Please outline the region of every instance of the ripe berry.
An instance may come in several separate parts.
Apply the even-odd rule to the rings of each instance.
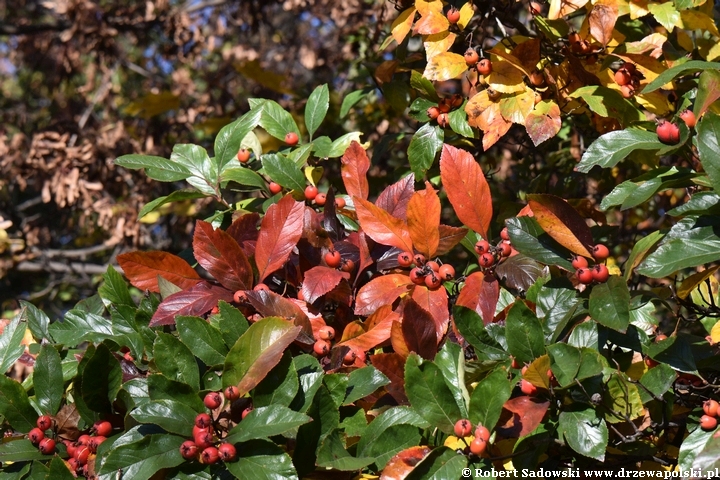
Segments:
[[[56,442],[51,438],[44,438],[40,443],[38,447],[40,452],[45,455],[49,455],[55,452]]]
[[[632,79],[631,75],[627,70],[623,69],[619,69],[614,75],[614,79],[617,85],[621,86],[625,86],[631,83]]]
[[[703,404],[703,409],[705,414],[713,417],[717,417],[720,409],[720,404],[716,401],[712,399],[708,399]]]
[[[281,186],[275,182],[270,182],[268,187],[270,191],[273,195],[280,193],[282,190],[282,186]]]
[[[576,32],[574,31],[569,33],[568,38],[568,42],[572,45],[582,40],[581,36]]]
[[[632,84],[629,84],[621,86],[621,93],[623,97],[627,99],[632,98],[635,94],[635,88]]]
[[[236,303],[243,303],[247,300],[247,296],[244,290],[237,290],[233,295],[233,301]]]
[[[88,447],[90,449],[91,453],[97,453],[97,449],[107,438],[104,436],[94,436],[96,437],[92,437],[92,439],[89,444]]]
[[[624,62],[621,67],[621,69],[625,70],[631,75],[635,74],[637,70],[636,65],[630,62]]]
[[[336,251],[328,251],[324,256],[325,263],[331,268],[336,268],[340,266],[341,262],[341,256],[340,252]]]
[[[441,112],[437,106],[432,106],[427,109],[427,114],[430,119],[431,120],[435,120],[439,116]]]
[[[480,240],[475,244],[474,248],[476,252],[480,255],[489,252],[490,248],[490,243],[486,240]]]
[[[598,261],[602,261],[608,258],[610,254],[608,247],[603,244],[596,244],[593,248],[592,254],[594,259]]]
[[[545,79],[544,74],[540,71],[536,69],[531,72],[528,78],[530,83],[534,86],[537,87],[542,87],[545,83]]]
[[[460,11],[456,8],[453,5],[448,11],[446,15],[447,18],[450,24],[456,24],[460,19]]]
[[[355,361],[357,357],[356,353],[352,350],[350,350],[344,355],[343,360],[343,364],[346,365],[352,365]]]
[[[522,364],[514,357],[512,357],[511,366],[512,368],[517,369],[521,368],[522,366]]]
[[[657,135],[659,140],[663,143],[671,145],[679,143],[680,137],[680,132],[678,127],[675,123],[662,120],[658,124],[656,130]]]
[[[655,360],[650,357],[646,357],[644,361],[648,368],[653,368],[659,365],[659,362]]]
[[[250,157],[250,151],[244,148],[238,151],[237,158],[239,162],[243,163],[247,163]]]
[[[438,107],[440,114],[445,113],[449,113],[451,109],[451,104],[444,98],[439,102]]]
[[[655,336],[655,340],[654,338],[655,343],[658,343],[668,338],[667,335],[661,334],[659,334]]]
[[[208,432],[212,433],[210,427],[198,427],[197,425],[193,425],[192,433],[193,437],[197,437],[199,434],[203,433]]]
[[[324,206],[326,202],[326,194],[324,193],[318,193],[314,200],[316,205],[320,206]]]
[[[703,415],[700,419],[700,425],[703,430],[707,431],[714,430],[717,426],[718,420],[714,417],[707,415]]]
[[[428,275],[426,276],[424,280],[426,285],[429,289],[434,290],[440,287],[442,283],[439,277],[437,276],[433,273],[434,274]]]
[[[102,421],[98,421],[94,423],[93,428],[96,435],[108,437],[112,432],[112,424],[108,421],[104,420]]]
[[[340,267],[342,271],[347,272],[349,273],[353,271],[355,267],[355,263],[353,260],[349,259],[344,259],[342,262],[341,267]]]
[[[492,71],[492,63],[490,59],[485,58],[480,60],[479,61],[477,65],[477,70],[481,75],[485,76],[489,75]]]
[[[237,400],[240,396],[240,392],[237,386],[229,386],[224,390],[224,394],[225,398],[231,401]]]
[[[74,458],[70,458],[67,460],[68,466],[71,472],[75,472],[79,469],[79,465],[76,459]]]
[[[218,449],[220,458],[225,462],[229,462],[235,460],[237,454],[236,449],[234,445],[229,443],[221,443]]]
[[[413,283],[417,285],[421,285],[425,284],[425,278],[424,280],[425,275],[422,273],[422,269],[417,267],[415,267],[410,271],[409,275],[410,279]]]
[[[609,272],[607,267],[603,264],[597,264],[591,269],[593,281],[600,283],[603,283],[607,281],[609,277]]]
[[[219,453],[218,449],[212,446],[208,446],[210,447],[204,448],[200,455],[200,462],[204,464],[212,464],[216,463],[219,459]]]
[[[437,122],[440,127],[445,128],[449,125],[449,117],[447,113],[442,113],[437,117]]]
[[[586,258],[581,256],[574,256],[572,260],[572,265],[574,269],[587,268],[588,266],[588,262]]]
[[[475,49],[471,48],[468,48],[464,54],[464,58],[467,66],[469,67],[473,67],[478,64],[479,59],[479,55]]]
[[[299,138],[296,132],[287,132],[285,136],[284,140],[286,144],[290,146],[294,146],[298,144]]]
[[[76,451],[78,447],[77,446],[74,442],[67,440],[66,440],[62,442],[64,443],[66,447],[67,453],[70,457],[74,457]]]
[[[208,447],[212,445],[213,441],[213,434],[209,431],[205,430],[198,433],[194,436],[194,441],[196,445],[197,445],[199,449],[203,449]]]
[[[346,206],[346,202],[344,198],[340,197],[336,197],[335,200],[335,204],[338,209],[341,209],[345,207]]]
[[[576,276],[579,282],[583,284],[588,284],[592,283],[593,279],[593,275],[591,269],[587,268],[581,268],[576,270]]]
[[[680,113],[679,117],[684,121],[688,128],[694,128],[696,125],[696,118],[694,114],[691,110],[687,109]]]
[[[490,437],[490,432],[486,427],[482,425],[478,425],[476,429],[474,434],[476,438],[479,438],[485,441],[485,442],[489,441]]]
[[[472,426],[471,422],[467,419],[461,419],[456,422],[454,426],[454,430],[455,436],[460,437],[465,437],[470,435],[472,431]]]
[[[483,454],[486,450],[487,446],[487,442],[480,438],[476,438],[470,443],[470,451],[475,455],[479,456]]]
[[[315,342],[315,343],[313,347],[314,352],[319,356],[323,356],[327,355],[330,350],[330,343],[325,340],[320,339]]]
[[[37,445],[45,438],[45,434],[44,431],[39,428],[32,428],[28,434],[28,438],[31,442],[33,445]]]
[[[198,452],[198,448],[196,444],[190,440],[186,440],[188,441],[183,442],[180,448],[180,452],[182,457],[187,460],[191,460],[196,458]]]
[[[84,434],[77,439],[76,444],[84,446],[88,446],[90,441],[92,437],[90,435]]]
[[[402,252],[398,255],[397,259],[398,263],[401,267],[408,267],[412,265],[413,263],[413,257],[411,253],[409,252]]]
[[[318,193],[318,191],[317,187],[313,185],[310,185],[305,188],[304,192],[305,198],[306,200],[311,201],[315,199]]]
[[[464,99],[463,95],[459,94],[454,94],[450,99],[450,103],[453,109],[454,108],[458,108],[463,105]]]
[[[431,260],[426,262],[425,266],[430,268],[433,271],[437,273],[439,271],[440,265],[435,261]]]
[[[74,457],[79,465],[86,465],[90,454],[90,450],[88,446],[80,446],[76,451]]]
[[[319,339],[325,340],[328,341],[334,339],[335,335],[335,331],[333,327],[327,325],[322,327],[318,330],[318,335]]]
[[[247,417],[246,416],[254,410],[254,406],[250,405],[244,409],[243,410],[241,414],[241,418],[243,419]]]
[[[453,266],[449,264],[445,264],[440,267],[438,272],[438,276],[441,280],[448,281],[452,280],[455,275],[455,270]]]
[[[502,229],[500,233],[500,236],[503,240],[510,241],[509,233],[508,232],[507,227],[506,227]]]
[[[512,252],[512,248],[510,244],[505,241],[501,241],[497,246],[497,249],[499,253],[502,257],[508,257],[511,253]]]
[[[206,429],[212,426],[212,418],[206,413],[199,413],[195,418],[195,426],[202,429]]]
[[[267,285],[263,283],[259,283],[253,287],[253,291],[268,291],[270,290],[268,286]]]
[[[483,253],[479,258],[479,263],[481,267],[487,268],[491,267],[495,262],[495,258],[494,257],[491,253],[487,252],[488,253]]]
[[[222,403],[222,398],[218,392],[211,392],[205,395],[203,402],[205,406],[210,409],[215,409],[219,407]]]
[[[520,387],[522,392],[527,395],[534,395],[537,391],[537,387],[528,381],[524,379],[522,379],[520,383]]]
[[[42,415],[37,418],[36,422],[36,426],[43,431],[50,429],[52,426],[52,417],[51,417],[47,415]]]
[[[415,254],[414,257],[414,263],[419,266],[423,266],[424,265],[426,260],[423,254]]]

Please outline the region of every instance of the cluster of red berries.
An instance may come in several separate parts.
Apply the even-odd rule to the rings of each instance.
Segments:
[[[327,196],[326,193],[320,192],[318,191],[317,187],[313,185],[310,185],[305,188],[304,193],[305,199],[309,202],[313,202],[320,207],[325,205]],[[335,203],[336,207],[340,209],[344,208],[346,205],[346,201],[341,197],[335,197]]]
[[[714,430],[718,424],[718,415],[720,412],[720,404],[716,400],[710,399],[703,402],[703,407],[704,415],[700,419],[700,425],[703,430],[708,431]]]
[[[478,261],[479,265],[486,269],[492,267],[504,258],[509,257],[512,251],[512,247],[509,235],[506,227],[500,232],[501,240],[497,244],[493,246],[486,240],[481,240],[476,243],[474,247],[475,251],[479,254]]]
[[[478,424],[474,432],[474,438],[469,446],[470,452],[478,456],[480,456],[484,454],[487,448],[487,444],[489,441],[491,433],[486,427],[481,424]],[[472,431],[472,423],[467,419],[459,419],[454,426],[454,432],[457,437],[462,438],[469,436]]]
[[[47,455],[54,453],[56,444],[55,440],[45,436],[45,432],[52,427],[53,421],[51,416],[43,415],[36,420],[36,428],[33,428],[28,434],[28,438],[33,445],[37,446],[40,452]]]
[[[486,76],[492,73],[493,69],[491,60],[487,58],[480,58],[479,54],[476,49],[472,48],[468,48],[464,54],[464,59],[466,64],[470,69],[474,68],[480,75]]]
[[[519,382],[520,389],[523,394],[530,396],[537,394],[538,388],[534,384],[523,378]],[[557,386],[559,384],[551,369],[548,369],[546,374],[550,382],[553,386]],[[512,368],[519,368],[520,366],[516,359],[513,358],[512,363]],[[528,365],[522,367],[520,374],[524,376],[528,368]]]
[[[335,337],[335,331],[333,327],[325,325],[319,328],[315,335],[316,341],[313,346],[313,350],[318,357],[323,357],[329,354],[332,347],[332,341]],[[343,364],[347,366],[354,364],[356,359],[358,358],[358,354],[353,350],[349,350],[343,357]]]
[[[425,256],[421,254],[414,254],[408,251],[398,253],[397,261],[400,267],[407,268],[412,267],[409,274],[411,281],[417,285],[424,285],[433,291],[441,287],[443,281],[449,281],[453,279],[455,275],[455,270],[453,266],[449,264],[444,264],[440,265],[437,261],[426,261]]]
[[[634,96],[636,91],[639,87],[639,81],[643,79],[644,75],[636,68],[635,64],[628,62],[624,62],[614,75],[614,79],[617,85],[621,87],[621,93],[624,98],[630,98]]]
[[[437,105],[429,107],[427,111],[427,114],[431,121],[436,121],[440,127],[446,128],[449,124],[449,118],[448,113],[452,110],[458,108],[463,104],[464,100],[463,96],[459,94],[455,94],[449,97],[442,98]]]
[[[91,457],[96,454],[98,447],[112,434],[112,424],[106,420],[99,420],[94,423],[88,434],[83,434],[79,436],[75,442],[68,440],[63,440],[70,458],[67,463],[71,471],[88,476],[88,462]]]
[[[601,263],[597,263],[593,266],[589,267],[588,261],[585,257],[579,256],[575,256],[572,260],[572,265],[576,270],[576,276],[579,282],[583,284],[590,284],[594,282],[603,283],[607,281],[609,277],[609,272],[607,266]],[[593,247],[592,255],[596,262],[601,262],[607,259],[610,253],[608,248],[602,244],[598,244]]]
[[[573,53],[583,55],[588,55],[592,54],[596,51],[591,44],[586,40],[581,37],[578,32],[573,31],[569,33],[568,38],[568,42]]]
[[[333,268],[338,268],[343,271],[349,273],[353,271],[355,267],[355,262],[351,259],[343,259],[340,253],[336,250],[330,250],[323,256],[324,260],[328,267]]]

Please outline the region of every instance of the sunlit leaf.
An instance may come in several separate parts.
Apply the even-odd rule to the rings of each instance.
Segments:
[[[262,221],[255,252],[255,262],[259,271],[258,281],[262,282],[266,277],[285,264],[302,235],[304,203],[296,202],[290,195],[286,195],[277,203],[269,207]]]

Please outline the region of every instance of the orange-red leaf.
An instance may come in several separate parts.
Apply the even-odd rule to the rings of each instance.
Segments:
[[[257,291],[248,291],[245,293],[247,299],[255,310],[264,317],[277,316],[293,321],[294,324],[301,327],[302,329],[296,340],[306,344],[310,344],[314,343],[313,332],[311,322],[306,314],[299,305],[289,299],[270,291],[264,290]]]
[[[390,306],[388,305],[379,309],[368,318],[366,322],[368,330],[353,338],[340,344],[351,348],[366,351],[371,349],[389,340],[393,322],[397,321],[401,318],[397,313],[393,312]]]
[[[357,196],[366,200],[369,192],[369,187],[366,175],[371,165],[366,152],[358,142],[352,141],[350,145],[345,152],[341,159],[342,164],[341,171],[343,181],[346,191],[349,196]]]
[[[405,357],[397,353],[382,353],[372,355],[370,358],[372,365],[383,373],[389,379],[391,383],[385,387],[389,394],[400,404],[407,404],[408,402],[404,387],[404,375]]]
[[[502,115],[499,104],[493,104],[484,111],[480,116],[478,120],[478,125],[483,131],[482,145],[484,150],[487,150],[503,137],[508,131],[512,125],[512,122],[505,119]]]
[[[426,446],[414,446],[400,452],[390,459],[385,466],[381,479],[384,480],[400,480],[405,479],[421,460],[430,453],[431,449]]]
[[[389,246],[394,246],[406,251],[412,251],[413,244],[407,224],[403,220],[394,217],[384,210],[359,197],[353,197],[359,223],[366,235],[381,244]]]
[[[414,175],[410,174],[384,189],[376,200],[376,205],[386,211],[394,217],[401,219],[405,219],[408,202],[414,192]]]
[[[446,254],[459,243],[461,242],[463,238],[467,235],[468,229],[464,228],[454,227],[442,224],[439,227],[439,244],[435,255],[441,256]]]
[[[413,284],[408,275],[400,274],[389,274],[374,278],[360,289],[356,297],[355,313],[358,315],[369,315],[382,306],[391,304],[402,294],[406,292]]]
[[[404,358],[407,358],[410,352],[408,347],[403,336],[402,325],[400,321],[396,321],[392,323],[391,330],[391,344],[394,352],[400,355]]]
[[[557,104],[551,101],[543,101],[536,105],[533,110],[529,113],[525,119],[525,124],[526,130],[531,139],[536,146],[545,141],[555,136],[560,131],[562,120],[560,116],[561,112]]]
[[[422,18],[416,22],[413,32],[417,34],[428,35],[438,33],[448,29],[449,25],[447,18],[443,13],[443,3],[439,0],[434,0],[428,1],[424,0],[416,3],[416,7]]]
[[[588,17],[591,35],[605,47],[612,39],[615,24],[618,17],[618,5],[614,3],[597,2],[593,7]]]
[[[145,252],[135,251],[118,255],[117,260],[131,284],[139,289],[159,293],[158,280],[159,276],[183,289],[187,289],[197,284],[201,280],[196,271],[183,259],[175,255],[161,251],[151,251]]]
[[[579,215],[575,209],[562,198],[547,194],[528,195],[529,200],[528,204],[532,210],[536,219],[545,232],[560,244],[575,254],[590,257],[592,253],[588,250],[594,245],[592,234],[584,218]]]
[[[441,209],[440,200],[432,186],[429,182],[426,182],[426,190],[415,192],[412,196],[409,202],[407,212],[407,221],[410,234],[415,249],[424,255],[428,258],[435,256],[439,243],[439,228]]]
[[[218,304],[219,300],[223,300],[229,302],[233,302],[233,293],[224,288],[203,281],[187,289],[180,291],[169,296],[162,301],[151,319],[149,325],[150,327],[175,324],[175,317],[179,315],[184,316],[199,316],[204,314],[209,311]]]
[[[446,290],[442,288],[431,290],[424,286],[416,286],[412,293],[411,297],[421,307],[430,313],[435,324],[435,329],[437,337],[438,343],[446,332],[449,324],[449,318],[448,299]]]
[[[481,272],[474,272],[466,278],[465,285],[462,289],[456,301],[456,305],[464,306],[473,310],[480,315],[485,325],[493,321],[499,297],[499,284],[497,278],[493,275],[486,276]]]
[[[489,187],[482,169],[469,152],[444,144],[440,161],[440,166],[442,182],[451,203],[459,219],[467,226],[487,238],[487,232],[492,216],[492,201]]]
[[[227,233],[234,238],[248,258],[254,255],[256,247],[258,232],[257,226],[260,219],[260,215],[254,212],[245,214],[234,219],[232,223],[227,229]]]
[[[411,298],[404,305],[402,325],[402,331],[404,340],[409,350],[416,353],[427,360],[433,360],[437,350],[437,338],[434,319],[431,314]]]
[[[503,407],[504,411],[500,421],[506,420],[506,422],[498,427],[498,433],[505,437],[515,438],[524,436],[530,433],[540,424],[549,407],[550,402],[537,400],[528,396],[520,396],[507,401]]]
[[[255,261],[259,275],[258,281],[261,282],[270,274],[285,264],[302,235],[304,218],[303,213],[305,204],[295,201],[289,193],[277,203],[269,207],[262,221],[255,254]]]
[[[342,272],[336,269],[323,266],[316,266],[305,272],[302,287],[302,293],[305,299],[308,303],[312,303],[335,288],[340,282],[344,278]]]
[[[250,289],[253,285],[253,273],[252,268],[247,258],[238,244],[228,233],[220,229],[215,230],[210,223],[198,219],[196,226],[193,241],[193,253],[199,264],[204,268],[220,283],[225,287],[233,291]]]

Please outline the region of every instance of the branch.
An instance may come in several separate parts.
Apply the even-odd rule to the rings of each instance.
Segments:
[[[40,33],[50,31],[56,31],[58,32],[63,31],[71,27],[71,23],[62,22],[52,24],[22,25],[0,24],[0,35],[20,35]]]
[[[23,261],[16,266],[17,271],[26,272],[42,272],[65,273],[76,273],[90,275],[102,274],[106,272],[108,265],[100,265],[76,262],[66,263],[54,261],[42,262],[37,262]],[[119,272],[123,272],[122,268],[116,265],[112,266]]]

